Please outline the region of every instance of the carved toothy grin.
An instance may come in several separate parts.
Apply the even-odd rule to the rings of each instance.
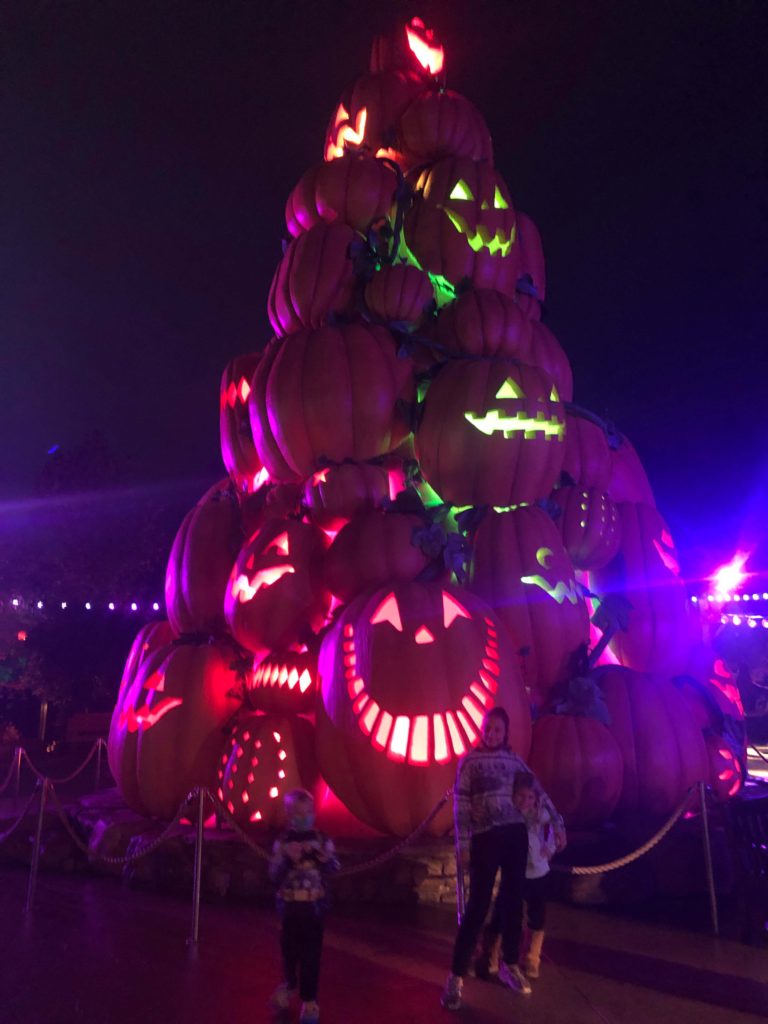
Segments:
[[[267,662],[261,664],[255,669],[253,677],[253,688],[278,687],[293,690],[298,688],[301,693],[305,693],[311,686],[313,681],[312,676],[308,669],[304,669],[300,672],[294,665],[289,669],[287,665],[280,665]]]
[[[500,410],[492,409],[481,417],[469,412],[464,413],[465,419],[476,429],[489,436],[499,432],[503,433],[504,439],[509,439],[522,433],[525,439],[530,439],[539,434],[544,434],[546,441],[554,437],[562,441],[564,437],[564,426],[563,422],[554,417],[548,419],[543,411],[538,412],[534,418],[522,411],[513,416],[503,415]]]
[[[147,729],[154,725],[172,709],[182,704],[182,698],[166,697],[150,708],[146,701],[144,707],[136,710],[132,707],[125,708],[121,713],[119,719],[119,729],[126,729],[130,733],[135,733],[142,727]],[[153,694],[164,690],[164,675],[158,672],[152,675],[143,686]]]
[[[350,624],[345,625],[343,645],[347,689],[359,727],[374,748],[385,752],[389,759],[414,765],[443,764],[461,756],[478,741],[483,718],[487,710],[494,706],[500,669],[497,631],[491,618],[483,619],[485,631],[484,655],[476,679],[470,683],[458,706],[448,710],[414,716],[394,714],[379,704],[371,695],[364,680],[358,675],[354,627]],[[416,633],[416,643],[427,644],[433,641],[432,635],[423,625]]]
[[[499,228],[494,232],[483,225],[478,225],[475,229],[471,228],[466,219],[446,207],[441,207],[457,231],[465,237],[470,248],[476,253],[485,247],[491,256],[499,255],[501,259],[509,255],[516,238],[516,224],[508,234]]]
[[[559,605],[566,599],[575,606],[578,601],[578,594],[575,580],[567,582],[560,580],[553,586],[540,573],[521,577],[521,583],[537,586],[543,590],[546,594],[554,599]],[[553,551],[545,546],[537,550],[536,557],[537,561],[543,568],[548,569],[548,561],[553,555]]]
[[[243,603],[250,602],[262,587],[268,587],[287,574],[295,573],[294,567],[285,565],[259,571],[252,580],[244,574],[239,575],[233,582],[231,592],[233,600]]]

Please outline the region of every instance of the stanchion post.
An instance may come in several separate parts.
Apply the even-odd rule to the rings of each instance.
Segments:
[[[707,807],[705,782],[699,782],[700,803],[704,852],[708,891],[709,893],[712,928],[713,934],[717,936],[719,932],[719,925],[717,901],[714,880]]]
[[[14,773],[15,777],[14,784],[14,806],[17,805],[20,797],[21,781],[22,748],[21,746],[17,746],[14,751],[14,756],[15,768]]]
[[[204,806],[206,791],[201,788],[198,793],[197,822],[194,868],[193,891],[193,905],[192,928],[191,934],[188,940],[189,945],[196,946],[199,938],[199,920],[203,845],[204,823]]]
[[[39,863],[39,859],[46,800],[49,783],[49,779],[42,779],[41,786],[40,802],[29,877],[27,899],[25,910],[27,914],[31,912],[34,901]]]
[[[100,737],[97,742],[97,744],[95,778],[95,790],[98,791],[100,787],[101,780],[102,760],[102,749],[104,741]]]

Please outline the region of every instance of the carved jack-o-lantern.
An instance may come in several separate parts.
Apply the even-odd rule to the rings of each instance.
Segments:
[[[314,526],[291,520],[273,520],[267,522],[243,547],[231,572],[225,596],[225,615],[233,635],[243,646],[256,653],[285,648],[303,640],[302,631],[318,629],[325,617],[330,599],[323,587],[321,578],[323,553],[328,541],[324,533]]]
[[[556,523],[567,551],[575,567],[584,570],[599,568],[607,564],[617,553],[621,540],[620,525],[616,506],[606,495],[596,488],[584,489],[580,487],[569,486],[560,488],[553,493],[552,500],[562,511]]]
[[[381,831],[407,835],[421,820],[453,780],[457,759],[478,742],[484,711],[498,704],[506,707],[511,717],[510,744],[525,757],[530,741],[530,716],[518,669],[508,638],[489,609],[466,591],[441,585],[409,583],[368,591],[358,596],[344,609],[322,644],[319,663],[321,698],[317,718],[318,757],[322,775],[354,815]],[[448,811],[435,822],[434,831],[442,831],[449,822]]]
[[[220,442],[223,462],[238,490],[250,493],[255,490],[262,464],[253,443],[247,400],[250,393],[252,377],[260,357],[259,353],[248,353],[232,359],[225,368],[222,375],[220,390]]]
[[[324,157],[327,162],[341,157],[348,152],[362,152],[368,155],[390,157],[396,159],[400,156],[395,149],[397,124],[404,110],[423,87],[423,80],[415,73],[396,70],[388,70],[377,73],[360,76],[343,95],[332,116],[327,129]]]
[[[466,157],[450,157],[439,161],[421,173],[417,181],[414,204],[405,219],[405,240],[409,256],[423,269],[441,276],[455,286],[467,277],[478,287],[494,288],[509,295],[514,294],[520,268],[520,254],[516,231],[516,216],[506,184],[493,166],[485,162],[476,162]]]
[[[495,609],[524,656],[523,672],[535,703],[540,704],[555,685],[567,681],[575,652],[589,639],[589,621],[585,601],[576,583],[574,571],[556,527],[546,512],[533,505],[501,514],[492,512],[481,522],[474,537],[470,587]]]
[[[388,472],[383,466],[367,463],[347,462],[337,466],[327,467],[312,474],[305,485],[304,500],[309,518],[325,530],[338,531],[357,511],[382,506],[390,496],[390,480]]]
[[[544,373],[536,368],[503,360],[480,360],[472,362],[453,361],[443,367],[427,394],[423,419],[414,437],[422,475],[444,500],[457,505],[479,505],[508,506],[547,497],[558,477],[563,457],[564,409],[556,390]]]
[[[251,706],[257,710],[275,712],[302,712],[311,711],[314,705],[317,686],[317,654],[306,650],[298,651],[289,650],[280,652],[270,652],[261,659],[257,659],[254,668],[247,681],[247,699]]]
[[[210,786],[215,776],[221,728],[240,706],[238,677],[232,666],[236,659],[232,646],[183,643],[160,648],[144,661],[133,683],[124,691],[113,716],[108,745],[109,765],[122,796],[131,808],[141,814],[163,818],[171,817],[187,793],[197,785]]]
[[[315,762],[313,729],[311,723],[297,716],[289,718],[283,716],[251,714],[239,717],[231,736],[226,740],[219,764],[217,795],[241,827],[252,830],[276,827],[284,823],[284,795],[297,787],[311,789],[317,778]]]
[[[376,37],[373,44],[370,61],[370,71],[377,72],[394,68],[417,72],[428,77],[436,77],[442,73],[444,66],[444,49],[433,29],[425,25],[421,18],[413,17],[409,22],[400,25],[393,33]]]

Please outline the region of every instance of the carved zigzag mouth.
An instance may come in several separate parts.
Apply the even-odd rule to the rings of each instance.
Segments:
[[[516,233],[516,225],[513,225],[511,232],[507,233],[500,228],[493,232],[482,224],[472,229],[465,218],[446,207],[441,207],[457,231],[463,235],[474,252],[478,252],[483,248],[487,249],[491,256],[499,255],[501,259],[509,255],[515,241]]]
[[[485,712],[494,706],[500,670],[497,632],[491,619],[484,617],[486,634],[483,658],[475,680],[470,683],[458,706],[448,710],[411,716],[394,714],[379,704],[369,693],[366,683],[358,673],[354,628],[349,624],[345,625],[343,645],[347,690],[359,727],[374,748],[385,753],[390,760],[416,765],[443,764],[461,756],[477,742]]]
[[[134,733],[142,727],[148,728],[154,725],[172,709],[182,704],[182,699],[169,697],[160,701],[157,705],[150,708],[145,705],[144,709],[136,711],[131,707],[120,714],[120,728],[127,727],[128,733]]]
[[[499,410],[489,410],[482,418],[468,411],[464,414],[467,421],[478,430],[489,436],[502,431],[504,438],[508,439],[521,433],[527,439],[531,439],[537,434],[543,433],[547,441],[554,437],[563,441],[564,427],[563,422],[554,417],[547,419],[543,412],[538,412],[534,418],[522,411],[513,416],[502,416]]]
[[[232,597],[240,603],[246,603],[252,600],[262,587],[268,587],[287,574],[293,574],[296,570],[291,566],[277,566],[267,570],[260,570],[252,580],[245,574],[238,575],[233,582],[231,591]]]

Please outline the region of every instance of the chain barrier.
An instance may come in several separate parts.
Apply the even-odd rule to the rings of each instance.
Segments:
[[[634,851],[622,857],[604,864],[591,866],[572,866],[553,864],[551,870],[574,875],[595,875],[609,872],[627,865],[638,859],[653,848],[664,838],[679,819],[685,810],[697,786],[693,784],[688,790],[683,799],[671,816],[651,838]]]
[[[80,774],[90,762],[99,749],[106,744],[102,737],[95,741],[89,753],[79,767],[69,775],[61,778],[50,778],[47,780],[53,784],[64,784],[70,782]],[[25,749],[21,748],[22,755],[30,769],[39,781],[47,777],[35,767]]]
[[[27,816],[37,798],[42,783],[38,782],[33,790],[20,814],[15,821],[10,827],[0,834],[0,845],[9,838]]]
[[[16,770],[16,765],[19,749],[17,746],[14,750],[5,780],[0,787],[0,794],[2,794],[8,787],[14,778]]]
[[[91,859],[95,859],[111,865],[126,865],[147,856],[160,846],[171,834],[178,825],[187,808],[189,802],[199,794],[200,788],[191,791],[178,807],[176,814],[159,835],[144,845],[134,853],[121,856],[107,856],[91,850],[73,828],[66,812],[53,786],[50,786],[50,794],[55,808],[65,830],[77,847]]]

